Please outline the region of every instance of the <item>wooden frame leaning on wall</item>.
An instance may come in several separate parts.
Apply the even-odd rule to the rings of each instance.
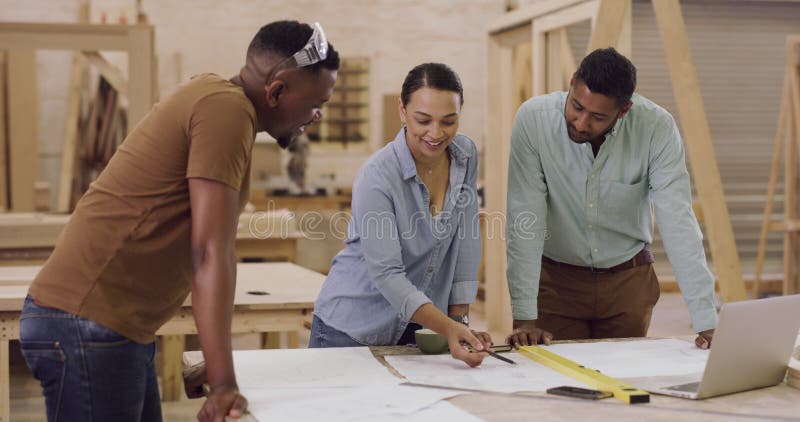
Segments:
[[[98,70],[118,91],[128,96],[128,111],[129,131],[149,111],[157,97],[156,59],[154,52],[154,26],[143,24],[127,25],[72,24],[22,23],[0,23],[0,50],[8,50],[11,54],[31,56],[38,50],[75,50],[84,54],[76,54],[73,62],[71,90],[80,85],[80,80],[76,78],[86,61],[96,66]],[[72,183],[77,155],[78,140],[77,115],[79,107],[77,96],[71,95],[67,109],[67,117],[56,211],[68,213],[72,191]],[[125,51],[128,55],[128,81],[123,77],[121,72],[106,61],[98,51]],[[20,180],[20,188],[15,189],[28,195],[29,189],[32,203],[33,182],[39,175],[29,171],[31,180]],[[9,149],[13,151],[15,143],[34,145],[24,136],[9,136]],[[25,160],[38,160],[37,153]],[[30,120],[31,116],[23,116]]]

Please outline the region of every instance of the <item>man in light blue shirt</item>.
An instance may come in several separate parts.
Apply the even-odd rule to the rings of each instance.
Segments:
[[[648,246],[653,240],[653,208],[668,256],[690,312],[698,347],[709,348],[717,320],[714,298],[714,279],[706,262],[700,229],[692,209],[691,189],[681,138],[673,117],[666,110],[634,92],[636,83],[636,69],[628,59],[611,48],[596,50],[584,59],[570,82],[570,92],[557,92],[528,100],[519,108],[511,135],[508,196],[508,277],[515,329],[508,339],[511,344],[525,345],[561,339],[627,337],[645,336],[659,291]]]

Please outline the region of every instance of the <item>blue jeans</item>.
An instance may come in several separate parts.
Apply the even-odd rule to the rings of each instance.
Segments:
[[[162,421],[160,400],[154,363],[155,343],[139,344],[93,321],[56,309],[38,306],[29,295],[25,301],[20,320],[20,341],[22,353],[35,378],[40,381],[45,398],[48,421]]]
[[[314,315],[312,325],[309,344],[309,348],[357,347],[368,346],[355,340],[345,333],[327,325],[321,319]],[[422,327],[418,324],[410,322],[404,332],[397,344],[398,345],[415,344],[414,332]]]

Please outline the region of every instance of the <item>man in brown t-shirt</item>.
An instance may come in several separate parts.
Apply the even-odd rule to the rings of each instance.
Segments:
[[[160,405],[153,363],[155,332],[177,311],[190,292],[211,391],[198,416],[202,421],[242,415],[248,402],[238,392],[232,359],[230,327],[236,276],[235,239],[238,216],[248,197],[251,153],[256,132],[267,131],[283,148],[321,117],[321,105],[330,98],[339,65],[338,54],[326,40],[321,27],[280,20],[262,27],[249,45],[245,64],[238,75],[228,80],[212,74],[197,75],[152,109],[128,136],[101,175],[81,198],[53,253],[32,284],[21,318],[21,346],[27,362],[43,387],[49,420],[161,420]]]

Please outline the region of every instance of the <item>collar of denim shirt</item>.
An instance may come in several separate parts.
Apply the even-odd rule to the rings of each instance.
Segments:
[[[392,142],[392,146],[399,159],[404,180],[410,179],[417,175],[417,171],[414,159],[406,142],[405,134],[406,128],[404,125],[400,130],[395,138]],[[465,162],[471,157],[472,152],[465,149],[461,143],[459,138],[464,136],[457,132],[452,142],[448,145],[447,150],[451,158],[459,162]]]

